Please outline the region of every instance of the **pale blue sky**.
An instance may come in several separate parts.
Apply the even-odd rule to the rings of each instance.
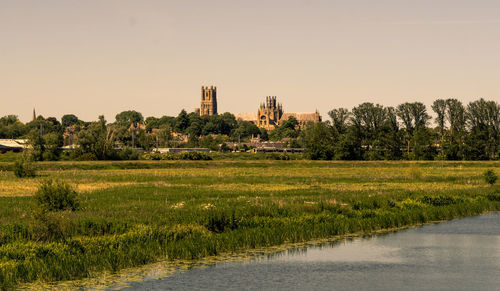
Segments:
[[[500,102],[500,1],[486,0],[428,0],[272,1],[211,1],[43,0],[0,0],[0,94],[2,101],[0,115],[17,114],[24,121],[28,120],[34,105],[40,115],[60,117],[66,113],[73,113],[85,120],[94,120],[103,113],[110,122],[119,111],[135,109],[147,116],[175,115],[183,108],[189,111],[199,106],[200,85],[217,85],[220,112],[254,112],[267,95],[276,95],[287,112],[314,111],[317,107],[325,118],[328,110],[339,107],[352,107],[366,101],[394,105],[407,101],[420,101],[428,105],[437,98],[455,97],[466,103],[481,97]]]

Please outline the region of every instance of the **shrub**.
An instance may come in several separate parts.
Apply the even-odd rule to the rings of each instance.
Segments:
[[[35,194],[35,198],[39,205],[44,209],[50,211],[69,210],[73,211],[78,209],[79,204],[76,191],[70,185],[65,182],[61,181],[55,181],[50,179],[42,183],[41,185]]]
[[[497,193],[491,193],[487,195],[487,199],[491,201],[500,201],[500,193],[496,192]]]
[[[484,177],[485,182],[493,186],[498,178],[498,177],[493,170],[489,169],[490,170],[485,171],[483,175]]]
[[[120,151],[118,155],[121,160],[138,160],[140,155],[138,150],[129,147],[125,147]]]
[[[239,220],[235,216],[234,211],[230,214],[214,210],[210,212],[207,223],[205,225],[207,229],[213,232],[221,233],[227,230],[233,230],[237,228],[239,224]]]
[[[285,153],[271,153],[267,155],[267,159],[274,160],[291,160],[291,156],[289,154]]]
[[[212,160],[212,159],[207,153],[194,151],[192,152],[183,152],[179,153],[179,158],[182,160]]]
[[[70,220],[66,216],[64,212],[48,212],[43,209],[39,209],[34,211],[33,231],[32,238],[36,241],[56,241],[65,240],[67,236],[68,230],[71,226]]]
[[[434,206],[443,206],[455,204],[458,202],[452,197],[442,195],[436,196],[432,196],[424,195],[421,200],[422,203],[428,204]]]
[[[36,174],[36,169],[35,165],[34,160],[31,154],[27,152],[25,152],[15,161],[14,166],[14,173],[17,177],[21,178],[28,177],[34,177]]]

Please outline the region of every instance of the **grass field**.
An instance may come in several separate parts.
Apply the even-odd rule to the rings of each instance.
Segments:
[[[0,289],[10,289],[24,282],[69,280],[93,276],[105,271],[114,271],[166,259],[194,259],[227,252],[237,252],[247,249],[316,239],[351,233],[364,232],[472,215],[500,209],[500,189],[498,185],[490,187],[482,179],[483,172],[489,168],[500,174],[500,162],[325,162],[299,161],[219,161],[56,162],[38,163],[39,169],[37,178],[19,179],[14,176],[11,163],[0,163]],[[72,184],[78,189],[81,207],[78,211],[53,213],[40,217],[33,196],[40,182],[49,178],[57,178]]]

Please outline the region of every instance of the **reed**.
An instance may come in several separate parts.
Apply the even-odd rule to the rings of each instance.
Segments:
[[[250,161],[213,161],[140,161],[121,167],[118,162],[44,163],[39,177],[23,180],[23,187],[11,171],[0,173],[0,224],[0,289],[13,289],[24,283],[37,281],[50,282],[96,276],[103,272],[115,272],[124,268],[142,265],[166,259],[196,259],[208,256],[294,242],[300,242],[353,233],[363,233],[473,215],[500,210],[499,185],[489,186],[483,179],[484,169],[493,169],[497,174],[500,169],[499,162],[452,162],[448,163],[368,162]],[[38,205],[33,195],[38,184],[46,178],[60,180],[88,191],[79,191],[79,206],[77,210],[45,213],[42,218],[37,211]],[[104,185],[98,188],[86,188],[81,185]]]

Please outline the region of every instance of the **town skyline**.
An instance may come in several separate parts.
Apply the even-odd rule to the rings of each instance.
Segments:
[[[108,122],[114,122],[115,116],[123,111],[132,110],[139,112],[146,118],[151,116],[152,117],[171,116],[176,117],[183,109],[188,113],[195,112],[200,108],[199,92],[193,107],[179,107],[178,111],[171,114],[165,113],[161,113],[156,115],[152,114],[148,114],[136,108],[125,108],[122,110],[118,110],[112,112],[108,115],[99,113],[96,111],[93,118],[86,119],[81,115],[75,113],[76,111],[61,112],[56,114],[48,114],[41,112],[38,108],[34,106],[30,109],[29,114],[25,114],[24,110],[21,115],[16,112],[10,112],[0,113],[0,116],[14,115],[18,117],[21,122],[25,123],[33,120],[33,116],[42,116],[45,118],[54,117],[61,121],[62,116],[69,114],[73,114],[77,116],[82,120],[90,122],[99,120],[99,116],[103,115]],[[436,116],[431,107],[433,101],[437,99],[456,99],[461,102],[462,102],[465,107],[469,102],[473,102],[482,99],[499,102],[493,98],[481,97],[467,97],[468,102],[463,99],[451,97],[437,97],[428,104],[417,99],[402,100],[390,105],[380,102],[367,100],[354,105],[350,107],[344,106],[332,107],[320,110],[322,109],[313,107],[300,110],[294,110],[298,113],[309,113],[318,112],[322,118],[322,121],[330,120],[327,113],[333,109],[344,108],[349,110],[363,103],[367,102],[375,104],[379,104],[385,107],[397,107],[398,104],[407,103],[420,102],[424,104],[430,116],[434,119]],[[219,106],[218,115],[227,112],[232,114],[237,117],[248,113],[258,115],[258,106],[263,103],[265,103],[266,98],[273,97],[277,97],[281,103],[285,105],[286,112],[295,112],[292,110],[288,109],[283,99],[279,96],[271,96],[267,95],[259,100],[255,100],[256,102],[253,107],[246,111],[233,111],[225,110]],[[217,102],[220,104],[224,104],[218,97]],[[432,119],[429,124],[435,124]]]

